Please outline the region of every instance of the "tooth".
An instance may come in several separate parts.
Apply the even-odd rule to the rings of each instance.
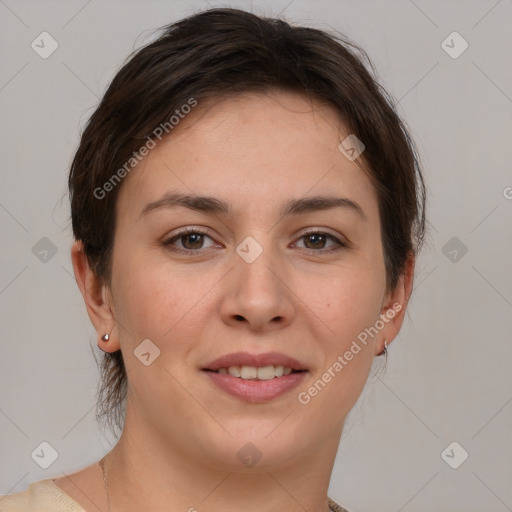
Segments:
[[[275,374],[274,367],[275,366],[268,366],[264,367],[261,367],[257,368],[257,378],[261,380],[268,380],[273,379]]]
[[[249,380],[257,379],[262,380],[269,380],[275,377],[280,377],[284,375],[289,375],[293,370],[289,367],[285,367],[281,365],[270,365],[265,367],[239,366],[231,366],[228,368],[221,368],[216,372],[223,374],[228,374],[232,376]]]
[[[228,374],[235,377],[240,377],[241,375],[239,366],[230,366],[228,369]]]
[[[242,366],[240,371],[240,375],[242,379],[256,379],[257,377],[258,369],[255,367],[246,366]]]

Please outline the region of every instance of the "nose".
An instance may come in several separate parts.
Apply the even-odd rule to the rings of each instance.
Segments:
[[[249,263],[236,254],[234,256],[234,267],[224,281],[223,297],[220,311],[223,322],[233,327],[246,328],[255,331],[269,331],[283,328],[291,323],[295,314],[294,295],[290,286],[290,279],[286,272],[284,265],[279,265],[277,260],[270,251],[264,251],[256,260]]]

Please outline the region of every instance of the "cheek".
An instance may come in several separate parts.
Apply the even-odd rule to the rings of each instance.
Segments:
[[[372,268],[366,265],[359,266],[349,266],[332,271],[321,277],[316,276],[314,280],[303,284],[302,289],[298,295],[302,297],[307,297],[305,304],[317,317],[331,341],[332,349],[342,348],[368,326],[373,324],[380,313],[381,303],[385,286],[385,277],[378,267]]]
[[[360,275],[352,271],[349,276],[339,276],[325,281],[326,286],[321,293],[315,293],[307,305],[322,321],[313,336],[316,340],[316,349],[321,355],[321,364],[315,373],[314,378],[304,387],[299,390],[298,401],[304,407],[303,414],[311,416],[311,422],[320,415],[331,415],[334,410],[341,417],[345,416],[356,402],[367,380],[374,356],[373,346],[374,338],[364,337],[365,329],[373,325],[379,317],[381,292],[384,285],[384,280],[375,279],[368,273]]]
[[[324,354],[323,368],[319,372],[319,378],[310,390],[312,395],[317,394],[316,405],[327,414],[334,410],[343,415],[350,410],[359,396],[368,377],[374,355],[373,346],[375,339],[365,335],[365,330],[374,325],[379,318],[385,287],[385,275],[383,263],[379,258],[361,258],[355,263],[331,272],[329,278],[325,278],[322,286],[316,289],[317,293],[311,294],[312,300],[311,307],[330,329],[328,336],[323,338],[319,348]]]
[[[142,403],[145,398],[164,393],[168,402],[176,405],[175,401],[187,401],[178,382],[185,380],[180,374],[184,369],[180,361],[184,361],[192,347],[190,340],[194,339],[194,315],[203,315],[200,299],[207,288],[195,279],[186,278],[178,272],[170,273],[164,266],[154,261],[144,261],[133,258],[119,263],[116,268],[117,274],[113,279],[115,295],[116,317],[120,326],[121,347],[132,393],[139,397],[139,407],[146,408],[150,403]],[[147,366],[137,355],[142,353],[138,346],[148,338],[159,350],[157,358]],[[149,351],[151,360],[156,352],[152,345],[146,344],[145,352]],[[168,372],[172,367],[172,377]]]
[[[178,283],[170,281],[163,276],[161,267],[150,263],[142,257],[132,252],[128,257],[114,257],[112,278],[116,317],[120,324],[124,329],[124,342],[136,343],[146,338],[156,338],[164,329],[169,330],[172,326],[173,317],[179,304]],[[118,254],[123,253],[120,249]]]
[[[143,254],[140,258],[134,257],[117,262],[114,284],[116,311],[120,324],[125,327],[125,342],[137,343],[146,338],[153,339],[162,348],[168,349],[171,345],[170,341],[174,339],[186,338],[196,324],[195,319],[207,313],[203,310],[208,304],[204,299],[209,290],[219,281],[219,276],[208,271],[191,274],[189,269],[172,266],[163,258]],[[176,343],[172,343],[173,348],[179,348]]]

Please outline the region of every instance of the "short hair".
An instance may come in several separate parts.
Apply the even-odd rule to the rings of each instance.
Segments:
[[[169,122],[170,117],[192,98],[199,102],[208,98],[224,98],[246,93],[278,90],[299,93],[310,99],[328,104],[338,115],[346,129],[364,143],[365,149],[360,159],[377,192],[387,289],[395,288],[410,256],[416,254],[423,241],[425,229],[425,187],[416,147],[397,111],[393,100],[374,78],[375,72],[366,52],[342,35],[303,26],[295,26],[280,19],[259,16],[242,10],[227,8],[215,8],[200,12],[164,27],[157,39],[134,52],[116,74],[84,130],[71,166],[68,183],[70,195],[73,235],[82,242],[89,266],[106,284],[110,285],[112,257],[116,219],[115,211],[116,199],[122,184],[123,168],[127,172],[126,164],[150,138],[157,127]],[[97,420],[106,419],[112,429],[122,429],[127,378],[121,350],[105,354],[100,364],[101,381],[98,397]],[[363,58],[367,61],[373,73],[366,69]]]

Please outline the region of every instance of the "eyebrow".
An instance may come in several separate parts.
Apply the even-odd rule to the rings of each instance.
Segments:
[[[139,216],[140,218],[154,211],[162,208],[167,209],[177,206],[181,206],[196,211],[213,214],[230,215],[230,208],[228,203],[213,197],[175,193],[168,193],[159,199],[149,203],[144,207]],[[336,196],[312,196],[298,199],[292,199],[287,201],[282,207],[280,211],[281,216],[297,215],[340,207],[347,210],[356,213],[362,220],[366,221],[367,217],[362,207],[356,202],[350,199]]]

